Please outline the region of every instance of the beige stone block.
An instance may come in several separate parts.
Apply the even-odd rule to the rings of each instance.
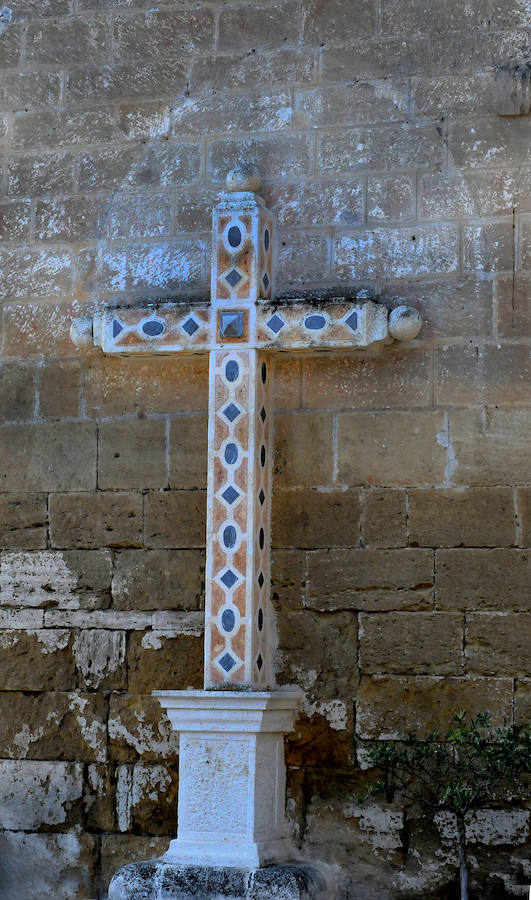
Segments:
[[[326,413],[298,414],[280,413],[275,416],[275,443],[274,480],[277,487],[286,487],[331,484],[333,471],[332,438],[333,420],[332,415]]]
[[[521,263],[523,269],[531,269],[531,228],[528,223],[523,222],[520,227],[521,241]]]
[[[0,480],[3,491],[11,492],[22,491],[49,491],[90,490],[95,487],[96,437],[94,424],[86,422],[58,422],[56,423],[6,426],[0,430]]]
[[[494,76],[490,73],[475,74],[467,76],[462,74],[455,76],[430,78],[424,77],[412,79],[411,99],[414,115],[418,118],[441,118],[451,116],[456,118],[460,116],[481,115],[492,114],[495,107],[495,91]]]
[[[148,493],[145,497],[145,546],[152,548],[201,548],[205,546],[206,491],[165,491],[158,493]]]
[[[185,690],[189,688],[201,688],[203,677],[203,645],[202,636],[177,634],[171,631],[149,631],[142,633],[136,632],[130,635],[127,654],[128,686],[131,694],[147,694],[152,690]]]
[[[100,628],[85,628],[76,633],[73,640],[73,653],[81,687],[90,690],[120,690],[126,688],[127,679],[125,659],[126,653],[126,633],[116,630],[107,630]]]
[[[368,178],[367,197],[367,213],[368,221],[376,223],[387,221],[410,219],[414,219],[416,214],[416,182],[411,176],[384,176],[372,177]]]
[[[39,376],[39,413],[40,417],[59,418],[74,418],[79,416],[81,383],[82,376],[79,361],[58,361],[56,362],[49,362],[41,368]]]
[[[30,63],[50,66],[59,65],[77,65],[81,59],[88,60],[95,64],[105,62],[110,42],[110,36],[107,21],[95,18],[83,19],[77,17],[59,22],[52,20],[28,25],[26,36],[26,58]]]
[[[94,144],[111,141],[118,136],[114,111],[110,108],[79,110],[48,108],[17,114],[13,124],[12,147],[16,150],[32,150],[35,146],[52,149],[87,143]]]
[[[382,490],[361,491],[361,536],[362,546],[369,548],[397,548],[405,546],[407,540],[406,517],[406,495],[404,491]]]
[[[106,215],[107,200],[86,196],[81,197],[68,197],[64,199],[54,199],[36,202],[36,235],[39,240],[50,242],[68,242],[72,243],[85,240],[96,239],[101,236]]]
[[[18,759],[46,759],[63,760],[76,759],[104,762],[107,754],[106,718],[107,714],[107,702],[103,694],[94,694],[48,692],[41,694],[29,694],[16,691],[2,691],[0,695],[0,748],[3,757]]]
[[[267,3],[257,2],[249,6],[223,7],[219,22],[219,49],[240,51],[244,45],[259,49],[275,49],[284,43],[297,44],[300,38],[300,15],[298,3],[294,0],[286,0],[281,3]]]
[[[488,117],[480,120],[473,119],[466,122],[457,121],[450,130],[448,144],[452,167],[473,169],[487,167],[509,168],[518,166],[527,158],[528,142],[528,120],[524,117]]]
[[[364,220],[364,184],[362,178],[352,178],[347,180],[330,179],[317,181],[294,182],[266,185],[261,190],[267,205],[276,215],[279,226],[298,227],[361,224]]]
[[[87,414],[94,416],[120,415],[134,413],[138,414],[188,412],[206,409],[208,396],[208,361],[206,356],[172,359],[171,366],[164,357],[143,359],[99,357],[88,365],[86,392]]]
[[[135,194],[131,196],[124,195],[108,199],[106,207],[106,230],[110,238],[124,238],[168,236],[172,233],[171,198],[165,194]]]
[[[408,517],[410,541],[413,545],[434,547],[457,546],[499,547],[515,545],[515,529],[516,523],[512,488],[472,488],[465,491],[459,490],[411,491],[409,495]]]
[[[97,876],[98,840],[88,833],[40,834],[11,831],[3,831],[0,835],[0,875],[6,897],[21,895],[28,898],[34,896],[44,900],[93,900],[97,890]]]
[[[483,675],[508,675],[512,677],[527,676],[531,675],[531,657],[529,651],[531,644],[531,613],[495,612],[477,612],[466,615],[465,656],[468,673]]]
[[[271,572],[271,599],[276,609],[302,609],[304,601],[306,580],[305,575],[305,554],[298,550],[285,550],[275,549],[272,555]]]
[[[318,142],[318,164],[320,173],[329,173],[337,176],[338,171],[347,173],[377,170],[394,172],[398,169],[412,169],[436,166],[443,163],[443,149],[442,138],[433,125],[402,125],[397,123],[359,128],[346,128],[339,132],[328,133],[324,131]],[[352,152],[352,147],[356,147],[356,153]]]
[[[465,225],[463,229],[463,265],[464,271],[492,271],[496,272],[509,271],[516,267],[515,254],[515,237],[512,222],[495,223],[477,225]]]
[[[277,274],[278,285],[280,290],[288,290],[297,284],[303,285],[328,278],[330,269],[330,244],[328,235],[315,232],[288,232],[282,231],[279,236],[279,248]]]
[[[405,278],[415,276],[448,274],[459,271],[459,229],[450,223],[436,226],[427,225],[392,228],[373,228],[369,231],[353,232],[340,235],[336,240],[335,277],[339,280],[360,280],[378,277]]]
[[[447,458],[443,437],[445,423],[443,413],[428,411],[386,411],[375,413],[344,413],[339,416],[338,431],[338,478],[341,483],[358,484],[368,483],[375,486],[411,486],[443,482]]]
[[[105,422],[100,424],[98,431],[98,485],[101,490],[162,488],[167,485],[168,477],[166,459],[166,422],[161,420],[138,419],[115,422]]]
[[[87,66],[71,68],[67,76],[65,93],[68,101],[72,103],[86,102],[99,103],[125,100],[130,101],[134,98],[142,99],[155,96],[178,96],[186,89],[187,58],[174,54],[170,66],[161,56],[145,57],[141,66],[133,60],[119,63],[87,67]],[[118,136],[121,136],[121,123],[118,122]]]
[[[512,678],[488,678],[425,676],[408,677],[379,675],[362,677],[357,704],[356,732],[359,738],[373,740],[402,739],[412,732],[422,735],[433,729],[439,729],[444,732],[453,725],[453,715],[464,708],[471,718],[481,712],[490,711],[493,728],[502,727],[505,720],[511,719],[512,703]]]
[[[396,349],[381,356],[371,356],[357,357],[352,354],[335,357],[317,357],[304,359],[302,366],[302,383],[303,405],[310,408],[353,408],[379,408],[429,405],[431,401],[431,353],[424,351]]]
[[[529,435],[531,428],[531,409],[509,409],[488,408],[484,409],[463,409],[450,412],[450,439],[453,458],[451,478],[457,484],[474,485],[526,484],[531,481],[531,456],[529,452]]]
[[[296,357],[291,357],[287,355],[284,358],[276,359],[274,365],[273,404],[273,408],[278,410],[299,409],[301,405],[301,360]]]
[[[120,762],[136,762],[140,758],[145,761],[159,762],[164,759],[175,763],[178,757],[179,735],[172,730],[169,720],[157,700],[150,695],[113,694],[110,698],[109,717],[108,721],[109,749],[111,759]]]
[[[75,155],[70,152],[58,152],[47,154],[19,154],[9,158],[7,169],[7,192],[9,196],[30,197],[56,192],[67,193],[72,191],[74,186],[73,177]]]
[[[138,763],[133,766],[122,765],[117,767],[117,823],[120,831],[141,830],[144,834],[161,835],[171,834],[175,826],[175,814],[177,802],[178,773],[176,767],[169,767],[148,763]]]
[[[79,274],[87,291],[113,291],[146,290],[172,292],[205,287],[204,280],[205,243],[201,240],[186,239],[178,241],[150,243],[101,244],[80,249],[78,255]]]
[[[70,326],[73,318],[83,315],[92,315],[94,310],[92,305],[86,305],[75,300],[71,302],[51,301],[11,303],[6,302],[3,307],[4,358],[29,360],[30,359],[47,360],[71,356],[74,350],[69,333]]]
[[[50,497],[50,532],[52,547],[76,547],[97,548],[103,546],[117,547],[142,546],[142,521],[143,499],[141,493],[113,492],[54,494]]]
[[[46,547],[48,514],[47,509],[47,498],[46,494],[16,493],[0,494],[0,548],[12,550],[19,549],[42,549]]]
[[[359,489],[344,491],[324,492],[312,490],[275,491],[272,512],[273,547],[301,547],[314,548],[318,547],[359,546],[359,530],[360,508]]]
[[[148,138],[156,136],[165,136],[169,135],[171,104],[167,101],[153,100],[139,101],[121,103],[119,108],[120,122],[120,129],[126,137],[134,139],[141,138]],[[134,202],[135,198],[122,198]],[[182,229],[186,230],[196,230],[194,229]]]
[[[44,625],[44,611],[37,609],[8,609],[0,609],[0,629],[29,629],[33,630],[38,629],[42,629]]]
[[[508,549],[441,549],[436,552],[436,605],[438,609],[473,610],[491,609],[498,611],[521,610],[531,610],[531,594],[529,590],[531,574],[531,555],[526,550]]]
[[[452,73],[457,74],[464,72],[476,72],[499,67],[525,64],[528,57],[528,34],[526,30],[510,28],[502,31],[471,31],[461,33],[459,42],[455,40],[455,35],[432,35],[432,68],[434,72]]]
[[[341,609],[375,611],[408,609],[415,610],[431,608],[433,604],[433,555],[430,550],[416,549],[398,549],[380,550],[356,549],[340,550],[315,551],[308,554],[308,606],[321,611],[329,611]]]
[[[408,82],[399,79],[383,80],[359,81],[348,85],[338,84],[308,88],[295,92],[294,111],[294,126],[301,129],[330,127],[336,125],[339,119],[344,126],[380,122],[404,121],[407,117],[409,94]]]
[[[91,552],[74,550],[61,551],[42,550],[38,551],[3,551],[0,560],[0,605],[74,609],[97,609],[109,606],[112,563],[109,551],[100,550]]]
[[[174,489],[185,489],[206,488],[207,462],[207,449],[208,437],[206,416],[183,416],[170,421],[169,450],[170,460],[169,464],[170,486]]]
[[[77,610],[47,610],[44,617],[46,627],[84,629],[132,630],[143,629],[151,627],[153,616],[150,612],[140,611],[128,611],[108,609],[104,610],[81,611]]]
[[[339,0],[335,0],[325,5],[317,0],[303,0],[303,33],[305,44],[341,46],[359,40],[375,36],[376,26],[376,4],[371,0],[361,0],[354,7]]]
[[[276,46],[264,52],[259,51],[251,54],[224,54],[210,53],[206,56],[197,56],[192,58],[189,79],[191,88],[195,91],[217,90],[219,84],[230,84],[236,87],[270,87],[276,85],[289,85],[314,82],[317,65],[317,53],[306,47],[301,49],[280,47]]]
[[[5,29],[0,36],[0,65],[2,69],[9,68],[16,66],[20,55],[21,45],[22,29],[11,26]]]
[[[187,136],[194,137],[198,135],[223,134],[257,131],[261,132],[282,131],[291,127],[292,117],[291,95],[285,92],[244,91],[237,93],[218,91],[214,94],[199,94],[191,104],[188,98],[172,103],[172,134],[179,139]]]
[[[423,37],[411,40],[403,39],[372,40],[368,42],[355,43],[343,48],[325,46],[321,48],[321,78],[323,82],[354,81],[360,77],[371,77],[408,76],[429,71],[429,46],[427,38]]]
[[[515,723],[520,724],[529,723],[531,720],[531,679],[519,678],[516,683],[515,688]]]
[[[116,15],[114,41],[117,58],[143,60],[146,54],[145,49],[149,43],[150,55],[164,58],[166,62],[171,62],[173,54],[181,52],[188,53],[213,49],[214,35],[214,18],[212,9],[192,8],[177,10],[155,10],[135,15]]]
[[[131,145],[84,151],[79,156],[79,189],[83,191],[100,189],[115,190],[145,189],[151,187],[181,186],[197,183],[199,177],[201,157],[199,145],[192,143],[165,142],[135,143]],[[124,81],[128,89],[124,92],[130,97],[130,89],[132,70],[128,67]],[[160,78],[160,72],[157,68],[154,78]],[[106,73],[99,73],[100,77],[106,79]],[[184,77],[179,77],[180,84],[184,82]],[[163,67],[168,72],[168,66]]]
[[[224,182],[227,172],[233,167],[235,159],[244,158],[252,161],[258,168],[264,179],[299,177],[310,174],[312,154],[311,137],[306,134],[283,135],[263,136],[262,137],[234,138],[212,141],[209,148],[208,169],[211,179],[218,182]]]
[[[463,616],[457,613],[406,612],[401,611],[359,615],[360,671],[365,674],[438,675],[458,675],[462,672]]]
[[[72,635],[67,629],[42,629],[44,630],[22,631],[12,630],[0,632],[0,669],[2,673],[2,690],[7,691],[67,691],[76,688],[76,674],[72,646]]]
[[[168,850],[169,840],[175,837],[175,827],[171,828],[168,837],[151,837],[128,834],[103,834],[101,840],[101,872],[102,886],[105,891],[115,872],[124,865],[135,862],[139,862],[160,857]]]
[[[117,554],[115,558],[112,586],[113,608],[122,610],[199,609],[202,592],[202,574],[203,560],[200,551],[184,550],[126,550]]]
[[[16,760],[4,759],[0,761],[0,794],[3,828],[7,830],[36,830],[53,826],[63,826],[68,828],[81,823],[81,802],[83,787],[83,764],[55,761]]]
[[[288,777],[293,774],[293,766],[301,772],[329,770],[336,767],[343,769],[351,766],[355,763],[353,700],[349,698],[345,700],[339,699],[306,704],[306,708],[297,718],[295,727],[288,737],[285,746],[285,757],[288,768]]]
[[[519,190],[519,180],[512,171],[498,171],[431,173],[422,176],[420,180],[420,200],[422,217],[430,219],[442,219],[472,216],[512,215],[513,208],[517,207]]]
[[[61,297],[71,295],[72,289],[73,255],[71,250],[63,247],[55,249],[49,248],[44,249],[10,248],[3,246],[0,250],[0,291],[5,299],[17,299],[45,297]]]
[[[20,365],[16,363],[5,363],[0,370],[0,422],[19,422],[34,418],[35,405],[36,375],[34,366]]]
[[[5,203],[0,203],[0,242],[10,242],[23,241],[29,239],[29,232],[31,211],[30,204],[23,202],[9,202]]]
[[[450,277],[426,281],[394,281],[383,288],[381,302],[393,308],[403,304],[414,306],[419,312],[422,318],[422,340],[434,337],[438,341],[451,337],[490,337],[492,333],[493,311],[493,283],[475,276],[463,278]]]
[[[434,7],[428,6],[421,0],[383,0],[381,11],[381,31],[383,35],[404,35],[409,38],[411,35],[447,32],[465,32],[469,30],[482,28],[486,30],[489,24],[490,4],[485,0],[477,0],[472,4],[441,3]]]
[[[86,769],[86,777],[84,787],[84,807],[86,818],[86,826],[88,830],[113,832],[115,828],[115,818],[116,796],[115,773],[114,768],[106,764],[89,763]]]
[[[497,324],[499,336],[508,338],[519,339],[531,333],[531,274],[522,272],[518,272],[513,275],[501,276],[497,279],[496,285],[497,311]]]
[[[520,526],[520,538],[519,545],[526,547],[531,546],[531,488],[520,488],[517,492],[518,515]]]
[[[13,111],[19,111],[46,104],[54,105],[60,103],[61,85],[61,76],[60,72],[35,71],[22,73],[18,72],[6,73],[3,78],[4,99]]]

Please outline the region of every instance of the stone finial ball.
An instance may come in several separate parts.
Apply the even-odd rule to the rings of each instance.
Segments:
[[[226,185],[229,192],[257,192],[260,186],[261,180],[260,174],[257,167],[252,164],[240,164],[229,172],[226,179]]]
[[[418,311],[412,307],[403,305],[397,307],[390,312],[389,317],[389,332],[392,337],[399,341],[405,341],[414,339],[420,332],[422,325],[422,319]]]
[[[93,340],[93,321],[91,317],[80,317],[74,319],[71,324],[70,331],[70,337],[74,345],[79,348],[86,348],[92,346]]]

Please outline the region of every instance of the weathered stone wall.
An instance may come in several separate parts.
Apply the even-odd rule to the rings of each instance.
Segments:
[[[495,69],[531,59],[530,12],[528,0],[298,0],[246,2],[163,2],[152,10],[147,0],[7,0],[0,12],[0,291],[3,333],[0,402],[0,673],[0,858],[3,898],[97,898],[119,863],[162,853],[175,830],[177,743],[150,690],[201,685],[207,377],[204,359],[114,359],[75,350],[68,338],[70,319],[100,306],[163,297],[208,297],[210,211],[228,169],[240,158],[256,162],[265,178],[263,194],[280,219],[279,291],[349,293],[362,289],[392,306],[402,298],[421,309],[425,324],[419,340],[376,357],[284,361],[278,368],[274,521],[274,591],[280,638],[279,681],[300,683],[308,693],[304,715],[288,747],[291,820],[303,852],[344,866],[354,877],[351,898],[454,898],[455,871],[447,821],[405,825],[401,810],[371,805],[361,810],[350,798],[361,781],[352,740],[399,735],[424,723],[446,723],[455,708],[490,709],[495,721],[531,718],[530,577],[531,497],[529,323],[531,276],[531,118],[496,115]],[[473,832],[472,869],[483,898],[523,897],[529,871],[530,806],[480,816]]]

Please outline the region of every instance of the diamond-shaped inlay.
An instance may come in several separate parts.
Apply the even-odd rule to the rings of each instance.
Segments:
[[[225,279],[233,289],[243,277],[240,274],[236,269],[232,269],[225,277]]]
[[[345,321],[346,326],[347,324],[355,332],[358,328],[358,317],[357,312],[354,311],[349,315]]]
[[[265,289],[267,290],[269,285],[269,279],[267,273],[265,273],[262,280]]]
[[[240,410],[235,404],[231,402],[222,410],[223,414],[231,424],[240,414]]]
[[[191,337],[200,327],[193,317],[189,317],[182,325],[183,330]]]
[[[262,507],[265,501],[265,494],[263,490],[264,489],[261,489],[259,495],[259,500]]]
[[[266,325],[274,334],[278,334],[281,330],[286,324],[282,318],[276,313],[267,321]]]
[[[263,406],[260,412],[260,416],[262,420],[262,421],[264,424],[267,416],[267,415],[264,407]]]
[[[261,669],[263,665],[263,660],[261,654],[259,654],[257,658],[257,662],[256,663],[259,671],[261,671]]]
[[[230,505],[232,505],[240,495],[238,491],[230,484],[221,494],[222,498]]]
[[[114,319],[112,325],[112,334],[113,338],[117,336],[123,329],[123,325],[116,319]]]
[[[258,581],[259,586],[261,589],[264,583],[264,577],[261,571],[257,579]]]
[[[222,575],[220,580],[224,584],[227,589],[231,589],[237,581],[238,579],[234,572],[230,568]]]
[[[226,652],[219,660],[219,665],[228,673],[233,669],[236,664],[236,660],[234,658],[230,653]]]

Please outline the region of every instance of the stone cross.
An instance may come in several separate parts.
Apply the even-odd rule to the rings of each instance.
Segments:
[[[277,225],[258,193],[260,180],[255,168],[242,166],[228,174],[227,191],[213,211],[211,286],[211,305],[174,303],[150,307],[107,309],[93,319],[75,320],[71,334],[78,346],[92,341],[109,355],[209,353],[208,474],[207,501],[204,691],[155,692],[180,733],[179,831],[167,857],[186,864],[256,866],[285,859],[290,850],[285,836],[283,734],[291,729],[301,692],[276,689],[273,667],[274,625],[270,601],[270,571],[273,423],[272,391],[275,354],[359,350],[417,336],[421,324],[419,314],[407,306],[390,311],[370,300],[336,300],[313,302],[274,302],[274,253]]]

